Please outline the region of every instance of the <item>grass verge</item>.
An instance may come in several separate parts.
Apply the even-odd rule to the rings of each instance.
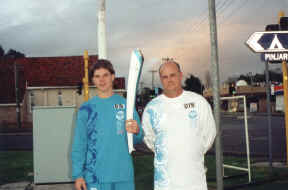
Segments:
[[[225,173],[224,184],[225,190],[228,189],[241,190],[239,189],[252,190],[276,189],[278,190],[287,189],[288,183],[288,168],[275,168],[271,171],[268,167],[252,167],[252,183],[248,185],[248,177],[247,173],[230,169],[225,169],[224,175]],[[28,175],[33,173],[33,151],[0,151],[0,185],[3,184],[21,181],[33,181],[33,175]],[[135,180],[136,190],[153,190],[153,155],[138,155],[134,155]],[[212,155],[208,155],[205,160],[205,164],[208,169],[207,174],[207,182],[210,189],[216,189],[216,166],[215,157]],[[237,157],[231,157],[224,156],[224,163],[242,167],[246,167],[246,162],[245,158]]]
[[[34,176],[28,175],[33,172],[33,155],[32,151],[0,151],[0,185],[2,184],[15,182],[22,181],[32,181]]]

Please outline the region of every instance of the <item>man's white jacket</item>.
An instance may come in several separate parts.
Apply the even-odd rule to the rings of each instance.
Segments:
[[[169,98],[163,94],[153,99],[146,107],[143,114],[142,125],[144,132],[144,141],[149,148],[155,153],[154,162],[154,190],[207,190],[207,186],[204,163],[204,155],[212,145],[214,141],[216,133],[215,121],[214,120],[210,105],[202,96],[192,92],[184,91],[181,95],[175,98]]]

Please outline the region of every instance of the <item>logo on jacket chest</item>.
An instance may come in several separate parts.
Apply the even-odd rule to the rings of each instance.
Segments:
[[[184,104],[184,107],[188,114],[188,116],[191,120],[195,120],[197,118],[197,114],[198,115],[196,110],[195,109],[195,104],[193,101],[192,103],[188,103]]]
[[[195,107],[195,105],[192,101],[192,103],[188,103],[184,104],[184,108],[186,109],[190,109]]]
[[[121,109],[125,109],[125,104],[114,104],[114,109],[118,110]]]

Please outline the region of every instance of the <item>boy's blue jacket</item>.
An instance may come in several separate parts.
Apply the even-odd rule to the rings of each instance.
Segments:
[[[116,94],[115,94],[108,98],[100,98],[96,96],[81,105],[77,114],[77,121],[74,133],[74,140],[72,146],[71,158],[72,160],[72,176],[73,180],[83,176],[86,182],[91,184],[134,180],[134,171],[131,157],[128,151],[127,136],[125,127],[126,115],[126,100],[122,97]],[[143,136],[143,131],[140,125],[139,117],[136,111],[134,111],[134,119],[137,121],[141,131],[133,137],[135,144],[142,142]]]

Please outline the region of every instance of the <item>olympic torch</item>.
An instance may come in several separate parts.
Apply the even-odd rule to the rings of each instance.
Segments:
[[[126,116],[127,120],[129,119],[133,119],[135,103],[136,92],[141,73],[142,68],[144,60],[143,56],[140,50],[137,49],[137,50],[132,51],[129,69],[128,82],[126,105]],[[134,150],[135,150],[133,146],[133,134],[128,132],[127,131],[128,145],[129,153],[130,153]]]

